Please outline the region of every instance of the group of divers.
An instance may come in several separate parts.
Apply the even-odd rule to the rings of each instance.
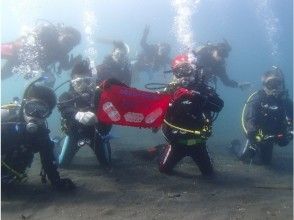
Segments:
[[[1,59],[6,61],[1,70],[2,83],[15,72],[16,68],[28,60],[28,53],[35,51],[37,55],[30,60],[30,70],[24,76],[29,79],[34,71],[43,70],[42,76],[33,81],[25,90],[22,99],[15,98],[12,103],[1,106],[1,179],[2,187],[7,187],[23,181],[27,179],[26,170],[32,163],[34,154],[39,152],[42,166],[41,171],[42,181],[49,179],[54,189],[59,190],[71,190],[75,188],[75,184],[68,178],[61,178],[58,171],[58,167],[65,168],[69,166],[74,156],[82,146],[87,145],[91,147],[101,166],[106,168],[111,167],[111,148],[108,136],[112,126],[97,120],[97,107],[99,98],[103,92],[101,84],[118,85],[127,87],[131,86],[132,80],[139,77],[143,73],[152,73],[165,70],[173,74],[173,80],[157,93],[164,94],[170,94],[172,98],[169,104],[161,126],[153,131],[161,129],[167,143],[149,150],[158,159],[159,171],[168,174],[172,174],[173,169],[183,157],[190,156],[197,165],[202,175],[210,176],[214,174],[214,169],[207,150],[206,141],[211,136],[213,123],[224,106],[223,100],[218,96],[215,85],[218,79],[227,87],[246,89],[249,83],[239,83],[229,78],[226,72],[225,61],[232,49],[227,41],[215,44],[209,43],[199,49],[178,55],[173,60],[169,57],[171,49],[169,44],[165,43],[157,44],[148,44],[147,39],[149,32],[149,26],[145,27],[140,44],[142,49],[135,61],[131,63],[128,56],[129,48],[123,41],[99,40],[113,45],[113,52],[103,60],[102,64],[92,68],[89,61],[81,56],[69,56],[70,51],[81,42],[81,34],[75,28],[58,24],[46,23],[35,27],[33,31],[12,42],[1,44]],[[293,103],[289,98],[285,85],[283,73],[278,67],[273,67],[261,76],[262,88],[249,96],[242,113],[242,124],[247,140],[245,146],[234,149],[239,159],[246,161],[258,160],[264,164],[270,164],[274,145],[285,146],[292,140],[293,120]],[[54,152],[55,143],[49,136],[50,131],[46,122],[56,105],[61,115],[62,129],[66,135],[63,141],[62,149],[58,159]],[[53,88],[56,75],[71,69],[69,90],[62,93],[58,99]],[[33,37],[35,44],[28,44]],[[166,70],[171,63],[170,70]],[[232,147],[236,147],[236,142]]]

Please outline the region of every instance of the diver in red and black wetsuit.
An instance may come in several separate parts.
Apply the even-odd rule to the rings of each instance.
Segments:
[[[178,86],[167,111],[162,129],[164,135],[168,143],[164,148],[160,156],[159,163],[159,168],[160,172],[169,174],[180,160],[186,156],[190,156],[198,166],[203,175],[209,175],[213,173],[213,168],[206,146],[206,141],[211,134],[212,124],[216,115],[220,112],[223,107],[223,102],[212,88],[203,83],[201,78],[196,78],[202,74],[198,74],[199,70],[192,63],[188,55],[180,55],[173,60],[172,67],[173,74],[178,82]]]
[[[11,77],[14,72],[18,72],[17,69],[24,75],[24,78],[32,78],[38,73],[49,74],[55,82],[55,78],[50,67],[52,65],[58,64],[56,72],[60,74],[63,70],[69,70],[77,62],[82,58],[79,56],[74,57],[67,55],[76,45],[78,45],[81,39],[81,35],[79,31],[72,27],[59,25],[54,25],[50,23],[46,23],[38,26],[31,32],[10,43],[1,43],[1,59],[8,60],[1,69],[1,79],[5,79]]]

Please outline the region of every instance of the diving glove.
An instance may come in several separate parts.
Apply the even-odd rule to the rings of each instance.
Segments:
[[[284,133],[286,134],[282,134],[277,136],[277,140],[276,140],[279,146],[282,147],[287,146],[293,138],[293,134],[291,133]]]
[[[71,179],[67,178],[62,178],[53,183],[52,184],[55,189],[59,191],[70,191],[74,189],[75,189],[75,185],[72,181]]]
[[[243,91],[249,88],[250,88],[251,84],[250,82],[241,82],[243,83],[238,83],[238,88],[239,88]]]
[[[253,145],[262,141],[263,141],[263,136],[261,132],[259,131],[254,131],[256,132],[252,132],[248,133],[248,139],[249,139],[251,144],[253,144]]]
[[[89,111],[85,112],[77,112],[75,116],[75,119],[82,124],[87,126],[91,126],[95,124],[97,122],[97,118],[95,114]]]

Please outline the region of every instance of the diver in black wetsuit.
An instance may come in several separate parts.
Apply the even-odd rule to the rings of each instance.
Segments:
[[[206,141],[211,134],[212,124],[214,117],[223,107],[223,102],[212,88],[207,86],[200,78],[197,78],[199,70],[191,63],[187,55],[180,55],[175,58],[172,64],[172,71],[178,81],[177,89],[167,111],[162,129],[164,135],[169,144],[164,147],[159,160],[159,168],[160,172],[169,174],[180,160],[186,156],[190,156],[198,166],[203,175],[211,175],[213,172],[213,167],[208,153],[206,148]]]
[[[244,148],[241,152],[240,158],[245,161],[252,159],[256,154],[260,157],[262,164],[270,164],[272,157],[273,147],[276,143],[280,146],[287,146],[293,137],[292,130],[293,132],[293,102],[288,97],[286,89],[284,85],[284,76],[279,68],[274,67],[274,69],[266,72],[263,74],[262,79],[263,89],[260,90],[252,94],[249,98],[244,108],[244,115],[242,115],[243,127],[248,140]]]
[[[96,67],[97,71],[98,82],[101,82],[105,80],[111,79],[115,79],[129,86],[131,85],[131,81],[132,73],[130,63],[128,56],[128,48],[126,44],[120,41],[113,41],[113,45],[114,47],[111,55],[105,57],[102,64],[101,64]]]
[[[74,188],[73,182],[67,178],[64,179],[60,178],[57,168],[57,164],[55,160],[53,151],[54,145],[49,136],[50,131],[47,126],[46,121],[56,104],[56,97],[54,93],[50,88],[34,84],[31,84],[26,91],[21,106],[15,106],[12,108],[17,108],[17,112],[11,109],[11,105],[4,106],[1,109],[1,180],[2,186],[8,186],[16,182],[20,182],[26,178],[26,169],[31,166],[33,160],[34,154],[39,152],[42,166],[42,180],[46,182],[46,175],[47,175],[53,187],[59,190],[70,190]],[[3,110],[6,114],[2,114]]]
[[[197,52],[193,52],[195,56],[196,65],[202,68],[203,72],[203,76],[207,84],[208,83],[212,83],[216,84],[217,78],[219,78],[225,86],[236,88],[245,89],[251,84],[247,83],[239,83],[229,78],[226,71],[226,64],[225,60],[229,55],[230,50],[231,52],[231,47],[227,41],[216,44],[209,44],[205,46],[198,51]]]
[[[153,72],[157,72],[163,69],[170,64],[170,53],[171,49],[169,44],[165,43],[153,44],[148,44],[147,42],[147,38],[149,34],[149,26],[146,26],[144,30],[142,38],[140,43],[142,50],[142,51],[138,56],[134,64],[133,63],[133,68],[134,74],[138,74],[142,72],[145,72],[150,73],[149,75],[150,79],[152,75],[151,73]]]
[[[102,166],[110,166],[111,160],[111,151],[109,142],[104,138],[109,132],[112,126],[98,123],[95,113],[98,102],[99,90],[96,89],[96,80],[92,77],[92,73],[88,61],[84,60],[75,65],[72,71],[72,76],[71,85],[69,91],[63,93],[60,97],[57,105],[62,117],[62,122],[64,130],[67,135],[65,139],[59,159],[60,166],[65,167],[69,165],[73,157],[82,146],[89,145],[94,152],[98,160]]]

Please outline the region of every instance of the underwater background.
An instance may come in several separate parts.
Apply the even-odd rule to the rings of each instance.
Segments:
[[[137,0],[50,0],[1,0],[1,43],[16,40],[26,29],[31,28],[40,21],[44,20],[54,23],[62,23],[79,29],[82,34],[82,42],[71,52],[88,57],[97,65],[101,63],[104,57],[110,53],[113,48],[109,45],[101,44],[95,41],[96,38],[105,38],[117,40],[122,40],[130,46],[130,57],[132,61],[140,50],[140,41],[145,24],[150,24],[150,31],[148,43],[166,42],[172,44],[172,57],[189,49],[198,47],[208,42],[216,43],[226,39],[231,44],[232,50],[227,60],[227,70],[229,77],[239,82],[247,81],[252,83],[252,87],[248,92],[225,87],[219,81],[217,91],[225,102],[225,106],[214,125],[214,134],[210,141],[229,143],[232,139],[242,137],[242,132],[240,122],[240,117],[243,106],[248,96],[261,86],[260,80],[261,74],[275,65],[281,68],[285,76],[286,85],[292,98],[293,95],[293,0],[245,0],[241,1],[227,0],[152,0],[145,1]],[[1,104],[9,103],[15,95],[21,97],[29,81],[23,79],[22,75],[16,75],[1,82]],[[158,72],[151,80],[145,75],[141,74],[141,80],[132,86],[144,89],[144,84],[151,82],[168,82],[171,76]],[[53,135],[59,133],[59,114],[55,111],[48,121]],[[55,87],[69,78],[69,72],[64,72],[57,79]],[[57,91],[58,95],[69,88],[67,84]],[[151,131],[149,136],[145,137],[152,139]]]
[[[150,31],[147,42],[151,44],[166,42],[172,45],[172,57],[210,42],[215,43],[227,40],[232,48],[227,61],[227,72],[230,78],[239,82],[251,82],[253,87],[246,91],[225,87],[218,81],[217,92],[226,104],[213,125],[213,134],[209,139],[207,145],[217,176],[211,179],[203,177],[191,158],[186,158],[177,165],[175,175],[164,175],[158,171],[158,166],[155,159],[151,161],[136,157],[135,153],[165,142],[161,132],[155,134],[149,129],[141,129],[116,126],[110,131],[113,138],[111,142],[113,169],[106,171],[100,167],[95,156],[89,147],[83,147],[77,154],[70,169],[59,169],[61,176],[71,178],[77,186],[75,192],[69,194],[56,192],[47,184],[40,184],[40,158],[36,156],[28,172],[28,182],[17,186],[7,193],[1,191],[1,219],[50,219],[54,220],[97,219],[165,219],[204,219],[209,220],[240,219],[293,219],[293,142],[284,148],[274,147],[273,162],[272,166],[262,166],[254,164],[245,164],[237,159],[228,149],[233,138],[244,139],[240,121],[242,109],[249,95],[261,87],[261,75],[275,65],[282,69],[289,95],[293,100],[293,0],[288,0],[59,0],[0,0],[1,28],[1,43],[12,42],[41,22],[62,23],[76,28],[82,33],[82,42],[71,51],[75,55],[81,54],[89,59],[96,65],[101,64],[105,56],[111,53],[113,46],[99,43],[98,38],[124,41],[130,48],[130,59],[133,60],[140,51],[140,41],[145,25],[150,25]],[[32,80],[24,80],[22,73],[1,81],[1,105],[9,103],[14,96],[21,97],[26,87]],[[151,82],[169,82],[173,76],[158,71],[150,80],[147,74],[142,73],[139,81],[131,86],[143,89],[145,84]],[[48,121],[52,136],[64,136],[60,130],[60,115],[56,108]],[[55,87],[69,79],[70,70],[56,77]],[[69,88],[66,84],[56,91],[58,96]]]

